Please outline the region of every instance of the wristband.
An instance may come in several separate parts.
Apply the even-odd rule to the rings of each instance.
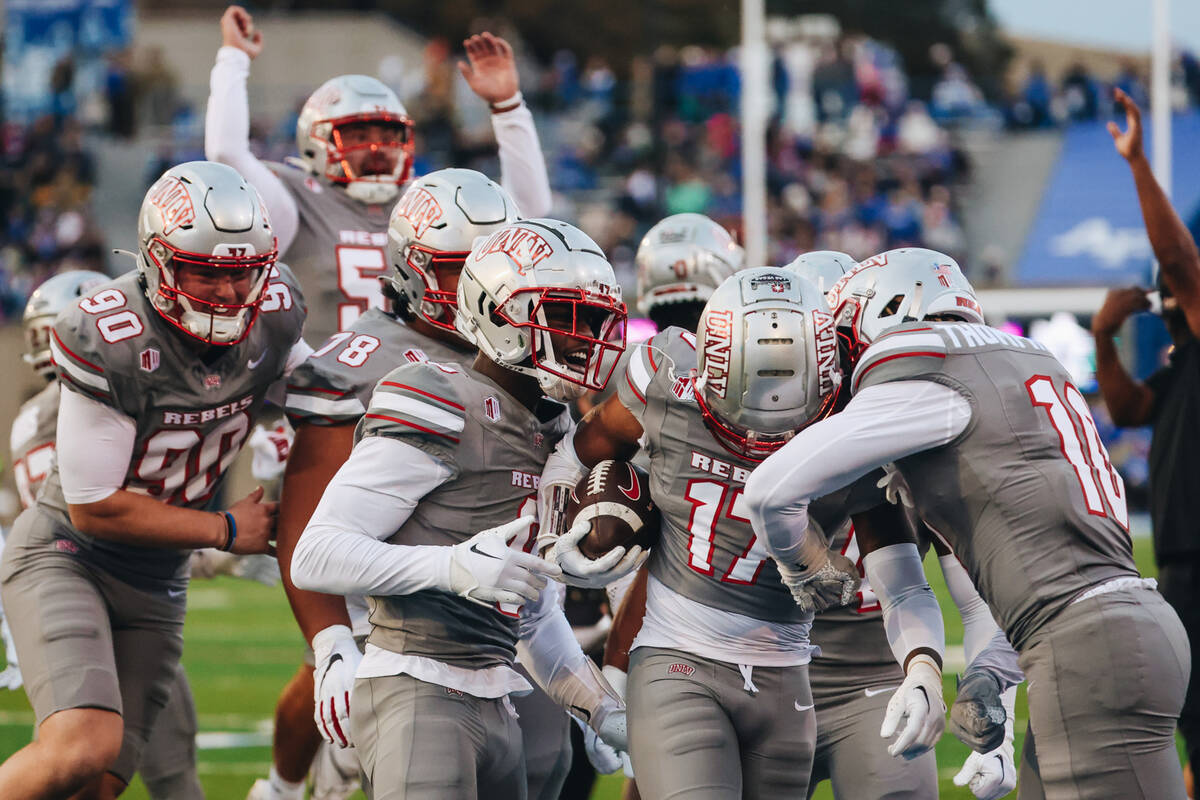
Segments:
[[[225,552],[229,552],[233,549],[237,536],[237,529],[235,520],[232,514],[227,511],[220,512],[225,520],[227,533],[227,539],[224,545],[220,549]]]
[[[503,101],[489,104],[489,108],[493,114],[505,113],[517,109],[524,101],[522,92],[518,90],[513,96]]]

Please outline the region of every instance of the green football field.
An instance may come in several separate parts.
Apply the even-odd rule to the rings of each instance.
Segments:
[[[215,800],[241,800],[256,777],[265,777],[269,766],[270,727],[277,692],[294,671],[301,654],[301,640],[281,590],[224,577],[215,581],[196,581],[190,591],[184,658],[196,699],[200,726],[200,775],[209,797]],[[0,755],[6,756],[28,741],[32,727],[32,715],[23,692],[0,692]],[[937,747],[942,798],[973,798],[968,790],[954,787],[951,780],[969,751],[948,733]],[[929,576],[947,612],[948,673],[961,663],[962,626],[945,591],[937,564],[930,564]],[[1135,540],[1135,555],[1145,575],[1155,574],[1148,538]],[[601,779],[593,798],[619,798],[621,781],[614,777]],[[1024,689],[1020,691],[1017,708],[1017,753],[1026,724]],[[148,796],[138,782],[123,796],[142,800]],[[946,675],[946,701],[953,699],[954,676]],[[826,783],[815,796],[826,800],[833,797]]]

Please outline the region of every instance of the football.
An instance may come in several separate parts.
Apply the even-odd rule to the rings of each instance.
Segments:
[[[626,461],[605,460],[599,463],[575,486],[567,507],[566,520],[569,527],[579,519],[590,520],[591,529],[579,546],[582,553],[589,558],[599,558],[616,547],[639,545],[647,549],[656,542],[660,533],[660,513],[650,497],[648,474]]]

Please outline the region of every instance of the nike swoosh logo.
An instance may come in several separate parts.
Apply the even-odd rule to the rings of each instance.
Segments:
[[[269,351],[270,348],[266,348],[256,360],[247,360],[247,368],[254,371],[262,362]]]
[[[186,593],[186,589],[168,589],[167,592],[168,597],[175,599],[184,596]]]
[[[494,559],[499,560],[499,557],[486,553],[478,549],[478,544],[472,544],[469,549],[470,551],[482,556]]]
[[[875,689],[868,688],[864,689],[864,694],[868,697],[872,697],[887,692],[893,691],[898,687],[894,686]]]
[[[618,485],[618,490],[632,502],[636,502],[640,498],[641,490],[640,484],[632,466],[627,464],[627,469],[631,482],[631,487],[627,489]]]
[[[801,705],[797,699],[794,703],[795,710],[802,712],[808,710],[813,709],[815,704]]]

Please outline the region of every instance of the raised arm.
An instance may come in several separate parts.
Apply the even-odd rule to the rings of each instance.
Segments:
[[[295,237],[299,224],[297,204],[283,183],[251,151],[249,145],[249,106],[246,86],[251,61],[263,50],[263,35],[254,27],[251,15],[239,6],[230,6],[221,18],[223,46],[218,50],[216,62],[210,75],[210,89],[205,118],[205,155],[208,160],[226,164],[238,170],[258,191],[267,209],[268,215],[276,234],[280,253],[284,253]]]
[[[1188,326],[1194,336],[1200,336],[1200,253],[1187,228],[1173,208],[1154,175],[1144,151],[1140,110],[1128,95],[1120,89],[1114,89],[1114,100],[1126,113],[1126,130],[1122,132],[1116,122],[1109,122],[1108,127],[1118,153],[1127,160],[1133,176],[1146,229],[1155,257],[1158,261],[1164,282],[1176,299],[1187,318]]]
[[[512,194],[523,216],[529,218],[544,217],[550,212],[552,199],[544,156],[530,110],[524,102],[511,46],[502,38],[486,32],[463,41],[468,61],[457,64],[461,73],[474,93],[488,103],[501,166],[501,184]]]

